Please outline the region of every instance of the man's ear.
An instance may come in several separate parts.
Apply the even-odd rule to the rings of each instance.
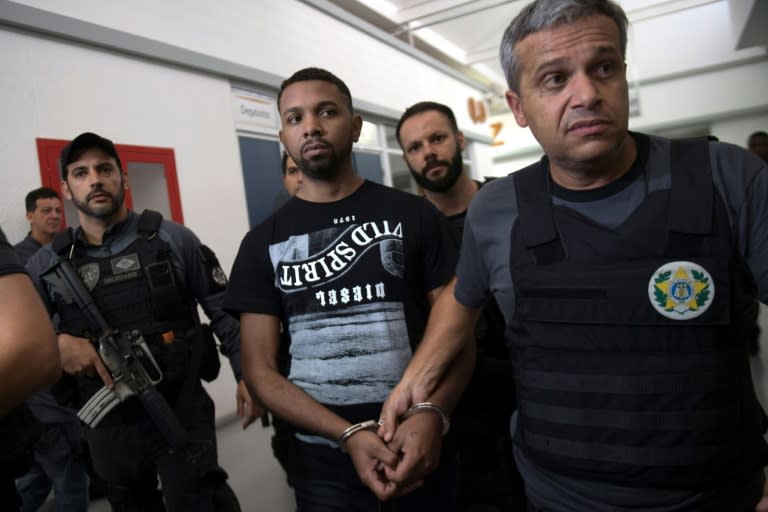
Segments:
[[[357,115],[353,115],[353,141],[358,142],[361,133],[363,121],[361,116]]]
[[[26,212],[26,218],[28,222],[31,222],[34,212]]]
[[[67,199],[72,200],[72,196],[66,180],[62,180],[60,183],[60,189],[63,196]]]
[[[518,93],[511,90],[509,90],[505,93],[506,101],[514,116],[517,123],[520,127],[527,127],[528,123],[525,115],[523,111],[521,99]]]
[[[466,143],[465,138],[462,132],[458,130],[457,135],[457,139],[459,146],[459,147],[462,151],[465,149],[465,145]]]

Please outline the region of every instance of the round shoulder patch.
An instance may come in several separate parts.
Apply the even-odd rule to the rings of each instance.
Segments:
[[[677,261],[668,263],[658,268],[651,277],[648,286],[648,293],[651,304],[662,315],[668,318],[678,320],[685,320],[695,318],[702,314],[709,308],[715,295],[715,286],[710,274],[702,267],[696,263],[685,261]]]

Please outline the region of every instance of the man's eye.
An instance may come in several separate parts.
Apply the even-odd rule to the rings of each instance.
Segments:
[[[557,73],[552,73],[545,76],[543,82],[546,87],[551,88],[557,88],[562,86],[565,82],[565,78],[563,74]]]
[[[599,75],[606,77],[611,76],[614,72],[616,68],[614,64],[610,62],[606,62],[598,66],[597,71]]]
[[[320,114],[323,117],[331,117],[335,115],[336,111],[332,109],[328,109],[321,111]]]

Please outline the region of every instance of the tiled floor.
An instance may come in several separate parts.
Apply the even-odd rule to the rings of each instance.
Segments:
[[[258,421],[243,432],[238,421],[221,426],[218,431],[219,455],[220,463],[230,475],[229,482],[239,499],[243,512],[259,511],[286,512],[294,510],[292,491],[285,482],[284,474],[272,454],[270,444],[272,428],[262,428]],[[92,502],[88,512],[109,512],[110,508],[106,500],[99,500]]]

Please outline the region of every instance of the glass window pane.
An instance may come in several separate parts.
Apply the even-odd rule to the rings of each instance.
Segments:
[[[394,126],[385,125],[386,145],[388,149],[398,150],[399,152],[400,147],[395,135],[396,127]]]
[[[361,133],[357,143],[358,146],[380,147],[380,144],[378,140],[378,134],[377,125],[364,120],[362,127]]]
[[[420,194],[420,192],[417,185],[411,176],[410,171],[402,158],[399,154],[389,154],[388,158],[392,174],[393,189],[394,188],[416,194]]]
[[[127,163],[126,167],[132,200],[132,207],[134,211],[140,213],[146,208],[160,212],[165,219],[172,219],[171,214],[164,166],[159,163],[152,163],[131,161]]]

